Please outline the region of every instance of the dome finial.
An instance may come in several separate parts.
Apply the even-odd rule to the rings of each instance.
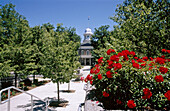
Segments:
[[[88,16],[88,28],[90,26],[90,22],[89,22],[90,20],[90,16]]]

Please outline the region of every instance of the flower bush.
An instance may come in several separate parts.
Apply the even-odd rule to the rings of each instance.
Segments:
[[[6,92],[1,93],[1,99],[2,101],[8,98],[8,91],[4,91]],[[10,95],[11,96],[12,96],[16,95],[16,91],[15,90],[11,90]]]
[[[147,57],[146,56],[141,58],[137,57],[137,55],[132,51],[124,50],[121,52],[117,52],[113,49],[109,49],[104,57],[100,57],[98,60],[98,64],[96,64],[94,68],[92,68],[89,75],[85,78],[85,82],[91,81],[90,82],[90,84],[94,86],[96,88],[95,91],[95,95],[98,101],[99,101],[104,104],[103,105],[105,109],[169,109],[170,94],[169,85],[169,76],[170,60],[169,56],[170,54],[170,50],[163,49],[162,52],[164,55],[155,58]]]
[[[24,82],[20,82],[20,88],[25,91],[28,90],[28,86],[27,85],[26,86]]]

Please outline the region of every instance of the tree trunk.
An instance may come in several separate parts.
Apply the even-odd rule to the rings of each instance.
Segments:
[[[16,72],[15,74],[15,87],[17,87],[17,78],[18,74]]]
[[[33,84],[35,84],[35,74],[33,74]]]
[[[68,87],[68,92],[70,89],[70,82],[69,80]]]
[[[59,92],[59,82],[57,82],[57,87],[58,99],[58,103],[60,101]]]

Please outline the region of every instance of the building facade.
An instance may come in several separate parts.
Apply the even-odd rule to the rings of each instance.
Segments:
[[[91,46],[91,41],[90,40],[93,34],[90,28],[88,28],[85,30],[83,43],[81,43],[81,45],[78,51],[79,52],[80,60],[81,65],[92,65],[94,60],[91,52],[93,50],[93,46]]]

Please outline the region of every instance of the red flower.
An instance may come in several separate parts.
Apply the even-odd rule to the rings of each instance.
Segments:
[[[164,80],[162,76],[163,75],[158,75],[160,76],[155,76],[156,83],[157,82],[163,82]]]
[[[166,52],[166,49],[162,49],[162,52]]]
[[[115,50],[113,49],[108,49],[106,53],[108,54],[106,55],[110,55],[111,52],[113,52],[114,54]]]
[[[102,78],[102,74],[99,74],[98,77],[99,80],[103,79]]]
[[[111,69],[112,67],[113,66],[108,66],[107,69]]]
[[[165,59],[165,56],[163,55],[162,54],[161,58]]]
[[[84,77],[81,77],[81,81],[85,80],[84,79]]]
[[[134,59],[138,59],[138,57],[134,57]]]
[[[131,55],[135,56],[136,55],[134,51],[131,51],[130,54]]]
[[[91,86],[93,83],[93,81],[90,81]]]
[[[119,56],[115,55],[112,55],[110,58],[111,61],[117,61],[118,63],[119,60]]]
[[[150,60],[153,61],[153,59],[154,58],[150,57]]]
[[[135,63],[135,60],[132,59],[132,64]]]
[[[90,71],[91,74],[95,73],[95,67],[93,67]]]
[[[152,66],[156,63],[152,62],[148,65],[151,66]]]
[[[123,55],[127,54],[125,55],[130,55],[130,52],[127,50],[123,50],[122,53]]]
[[[135,60],[140,63],[145,62],[141,59],[137,59],[139,60]]]
[[[170,90],[168,90],[164,95],[168,100],[169,102],[170,100]]]
[[[107,71],[106,74],[108,78],[112,78],[113,77],[112,74],[114,74],[110,71]]]
[[[98,60],[98,64],[102,63],[103,61],[103,57],[100,57]]]
[[[157,57],[155,62],[160,64],[164,64],[165,63],[165,59],[158,57]]]
[[[145,88],[144,90],[143,88],[144,96],[141,98],[146,99],[150,99],[151,95],[152,97],[152,92],[147,88]]]
[[[109,97],[109,95],[105,90],[103,93],[104,98],[105,97]]]
[[[96,74],[100,72],[100,69],[98,68],[97,67],[94,73]]]
[[[121,104],[122,102],[118,99],[116,100],[117,104]]]
[[[129,108],[133,108],[136,107],[136,103],[135,105],[134,100],[129,100],[127,104]]]
[[[170,50],[167,50],[168,53],[170,53]]]
[[[109,66],[111,66],[113,63],[113,61],[108,61],[110,60],[107,61]]]
[[[124,54],[123,56],[125,61],[126,59],[128,62],[129,59],[127,55],[128,54]]]
[[[146,57],[141,58],[144,60],[148,60],[148,57],[144,56]]]
[[[100,64],[96,64],[95,67],[98,68],[100,67]]]
[[[146,63],[140,65],[143,67],[146,66]]]
[[[91,81],[92,80],[92,76],[89,75],[91,74],[87,75],[86,79],[87,77],[87,80]]]
[[[133,67],[139,69],[140,69],[140,65],[137,63],[133,63]]]
[[[153,69],[153,67],[149,67],[149,70]]]
[[[86,77],[84,81],[87,83],[88,80],[87,79]]]
[[[168,72],[168,68],[162,67],[160,67],[159,70],[162,74],[164,74]]]
[[[123,66],[119,63],[116,63],[114,67],[115,67],[114,70],[121,69],[122,67]]]
[[[96,74],[100,72],[99,66],[97,65],[95,66],[98,68],[95,68],[95,67],[90,70],[91,75],[92,74]]]
[[[123,55],[120,51],[118,54],[119,57],[123,56]]]
[[[170,62],[170,59],[167,59],[168,62]]]

